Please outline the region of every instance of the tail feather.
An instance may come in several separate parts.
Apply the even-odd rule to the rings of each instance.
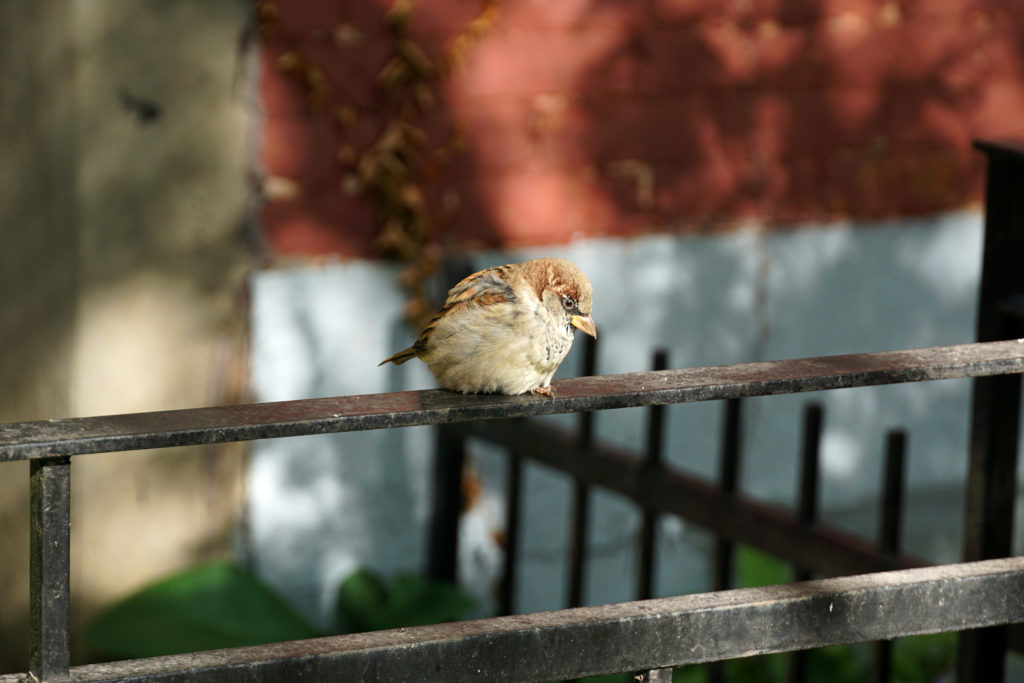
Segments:
[[[389,362],[392,362],[399,365],[415,357],[418,354],[414,346],[405,349],[396,353],[382,361],[377,366],[381,366]]]

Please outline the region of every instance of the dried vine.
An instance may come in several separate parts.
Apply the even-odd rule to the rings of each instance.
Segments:
[[[446,44],[440,54],[433,57],[411,36],[413,0],[397,0],[382,16],[393,48],[383,68],[374,76],[377,99],[372,108],[345,101],[335,103],[332,112],[324,111],[331,99],[330,84],[321,66],[304,54],[297,40],[288,41],[276,67],[299,84],[304,92],[309,115],[329,115],[342,140],[336,155],[344,174],[340,190],[360,197],[372,206],[376,225],[375,250],[379,256],[397,260],[405,265],[399,280],[409,293],[404,316],[414,326],[422,325],[433,309],[424,292],[424,283],[437,266],[440,248],[430,242],[431,236],[452,219],[453,208],[446,205],[432,211],[428,205],[426,189],[439,178],[441,169],[465,148],[462,134],[454,125],[445,140],[433,145],[422,125],[425,117],[437,104],[438,83],[461,67],[470,48],[492,28],[498,16],[497,0],[484,0],[480,13]],[[262,0],[255,7],[258,31],[264,42],[272,36],[283,38],[277,31],[279,10],[276,4]],[[361,117],[384,118],[379,134],[372,143],[361,150],[347,133]],[[323,29],[338,46],[356,45],[363,39],[359,29],[348,24]]]

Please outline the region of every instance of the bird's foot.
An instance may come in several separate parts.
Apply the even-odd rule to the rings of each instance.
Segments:
[[[550,398],[554,398],[555,396],[553,388],[549,385],[547,386],[541,386],[533,389],[531,393],[542,395],[546,396]]]

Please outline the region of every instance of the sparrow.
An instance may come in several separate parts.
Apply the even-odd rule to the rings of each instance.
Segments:
[[[515,395],[531,392],[552,397],[551,378],[570,350],[577,329],[596,338],[596,327],[591,315],[592,289],[589,279],[575,264],[560,258],[543,258],[486,269],[468,276],[449,290],[444,306],[425,327],[413,345],[385,359],[379,365],[391,362],[399,365],[415,357],[423,360],[443,388],[464,393],[496,393]]]

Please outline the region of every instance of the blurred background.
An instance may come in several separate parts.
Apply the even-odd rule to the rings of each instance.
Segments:
[[[0,422],[434,387],[422,363],[377,368],[378,361],[410,343],[448,285],[446,263],[483,267],[547,254],[573,259],[594,282],[599,374],[645,370],[656,347],[677,367],[973,342],[982,232],[983,158],[971,148],[972,138],[1024,138],[1024,3],[1016,0],[442,0],[142,1],[13,0],[0,6]],[[84,456],[73,461],[72,640],[77,663],[98,656],[80,634],[104,609],[163,576],[215,559],[232,559],[274,590],[317,631],[333,629],[338,583],[367,567],[385,577],[423,571],[431,491],[432,432],[418,428],[147,452]],[[827,392],[822,471],[822,516],[845,529],[871,533],[886,430],[901,426],[909,431],[907,550],[938,562],[959,557],[970,383],[950,382]],[[528,466],[518,612],[563,607],[569,481],[539,466]],[[0,673],[27,670],[28,570],[28,463],[6,463],[0,474]],[[479,615],[493,613],[494,582],[502,559],[503,456],[480,445],[471,449],[460,578]],[[788,506],[795,500],[801,396],[753,399],[745,413],[744,494]],[[585,603],[631,600],[639,515],[613,496],[595,493]],[[721,407],[698,403],[669,408],[666,454],[673,467],[708,477],[716,471]],[[707,590],[709,536],[676,520],[662,520],[657,595]],[[645,425],[641,411],[608,411],[595,417],[596,438],[639,450]],[[582,359],[576,348],[558,376],[578,374]]]

